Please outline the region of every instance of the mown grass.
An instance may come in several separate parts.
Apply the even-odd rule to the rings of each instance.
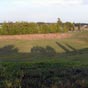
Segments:
[[[78,32],[76,33],[71,33],[74,35],[70,38],[66,39],[61,39],[45,40],[28,40],[30,41],[26,40],[0,40],[0,61],[3,62],[22,62],[26,61],[24,62],[37,63],[43,62],[58,63],[56,62],[61,63],[73,63],[88,64],[88,39],[87,41],[88,37],[88,32]]]

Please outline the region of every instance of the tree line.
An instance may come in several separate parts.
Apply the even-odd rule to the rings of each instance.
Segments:
[[[34,34],[38,33],[36,34],[40,33],[38,34],[47,33],[58,33],[63,32],[74,31],[75,29],[74,24],[69,22],[64,23],[60,21],[56,22],[58,23],[44,23],[40,22],[42,23],[27,22],[14,22],[16,23],[10,22],[4,22],[0,28],[0,34],[3,35],[8,35],[23,34]]]

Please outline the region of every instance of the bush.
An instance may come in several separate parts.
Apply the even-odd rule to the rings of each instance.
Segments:
[[[46,63],[39,63],[35,64],[25,63],[0,63],[0,88],[55,88],[53,87],[58,88],[88,88],[88,68],[84,66],[85,67],[78,66],[80,67],[72,67],[61,65],[58,63],[52,63],[54,64]]]

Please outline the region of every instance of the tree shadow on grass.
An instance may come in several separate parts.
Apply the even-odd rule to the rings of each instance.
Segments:
[[[25,60],[29,61],[34,60],[39,58],[43,59],[41,58],[53,57],[57,54],[55,50],[51,47],[50,46],[46,46],[46,48],[40,47],[37,46],[32,48],[31,50],[32,51],[28,53],[20,52],[19,53],[19,49],[14,47],[13,45],[10,45],[6,46],[2,48],[0,48],[0,61],[27,61]]]
[[[51,47],[50,46],[46,46],[46,48],[40,47],[33,47],[31,50],[31,51],[30,55],[33,56],[39,56],[48,57],[52,57],[56,55],[57,54],[55,50]]]
[[[75,55],[86,54],[84,53],[88,54],[88,48],[86,48],[78,50],[74,48],[70,45],[69,44],[65,44],[65,46],[57,42],[56,43],[57,45],[63,49],[64,49],[65,52],[61,53],[57,53],[54,48],[50,47],[51,46],[46,46],[46,48],[36,46],[36,47],[31,48],[31,52],[27,53],[25,53],[19,52],[19,49],[14,47],[14,45],[9,45],[2,48],[0,48],[0,61],[29,61],[37,59],[36,60],[39,58],[42,59],[47,58],[45,59],[49,58],[53,58],[57,57],[58,59],[62,57],[62,58],[66,56],[74,56]],[[69,48],[73,51],[71,51],[67,48]]]
[[[66,52],[62,53],[62,55],[65,55],[66,56],[67,55],[67,56],[71,56],[72,55],[88,54],[88,48],[80,49],[77,50],[76,48],[73,47],[70,45],[69,44],[65,44],[65,46],[57,42],[55,43]],[[64,47],[67,46],[67,47]],[[67,48],[68,47],[68,48]],[[70,50],[69,49],[70,49]]]
[[[7,55],[11,54],[18,53],[18,49],[16,47],[15,49],[13,45],[9,45],[7,46],[6,46],[2,48],[0,48],[0,55]]]

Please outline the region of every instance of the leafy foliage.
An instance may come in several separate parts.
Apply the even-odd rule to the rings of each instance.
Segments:
[[[67,23],[63,23],[59,22],[55,23],[35,23],[21,22],[14,22],[16,23],[10,22],[6,23],[6,22],[2,24],[2,28],[0,30],[0,34],[4,35],[8,35],[23,34],[27,34],[42,33],[53,33],[66,32],[72,29],[74,26],[73,24],[69,22]]]

